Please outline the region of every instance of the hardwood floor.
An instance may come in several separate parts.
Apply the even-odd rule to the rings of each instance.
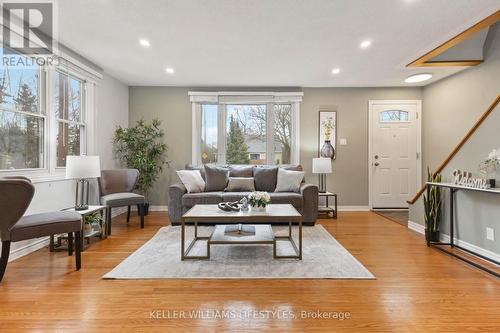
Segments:
[[[146,217],[146,228],[141,231],[136,215],[127,226],[123,215],[114,219],[112,236],[106,240],[95,242],[82,256],[82,271],[74,271],[74,258],[62,252],[50,253],[45,248],[9,264],[3,281],[0,285],[0,331],[54,331],[91,332],[95,331],[116,332],[136,331],[209,332],[221,331],[332,332],[348,331],[353,332],[500,332],[500,285],[499,280],[426,246],[421,236],[400,225],[371,212],[340,212],[338,220],[320,220],[325,228],[376,276],[375,280],[102,280],[102,276],[150,238],[161,227],[167,224],[166,213],[152,213]],[[292,310],[298,319],[241,319],[237,318],[179,319],[164,318],[176,310],[227,310],[280,311],[281,316]],[[300,319],[301,311],[311,311],[350,312],[350,319]]]

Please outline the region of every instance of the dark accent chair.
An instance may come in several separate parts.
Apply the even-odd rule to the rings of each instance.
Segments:
[[[10,243],[14,242],[58,234],[68,234],[68,252],[71,256],[73,252],[73,232],[75,241],[75,250],[76,268],[78,271],[81,267],[81,217],[79,213],[68,211],[60,211],[23,216],[31,201],[35,190],[29,179],[24,177],[8,177],[0,179],[0,216],[0,236],[2,243],[2,251],[0,261],[0,283],[4,275],[10,252]]]
[[[139,171],[135,169],[119,169],[115,170],[101,170],[101,176],[98,181],[99,185],[100,199],[100,204],[108,206],[108,220],[108,235],[111,235],[111,211],[113,207],[122,207],[127,206],[127,223],[130,219],[131,205],[137,205],[140,220],[141,228],[144,228],[144,212],[145,200],[144,196],[132,192],[139,178]]]

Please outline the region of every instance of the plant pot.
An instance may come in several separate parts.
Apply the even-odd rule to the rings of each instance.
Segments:
[[[428,231],[427,228],[425,232],[426,240],[427,240],[431,242],[439,242],[440,240],[440,235],[439,231]]]
[[[251,209],[252,212],[266,212],[266,209],[267,205],[266,207],[258,206],[252,206]]]

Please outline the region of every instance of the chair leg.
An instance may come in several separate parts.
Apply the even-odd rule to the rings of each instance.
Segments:
[[[76,270],[80,270],[81,266],[81,254],[82,246],[81,233],[82,232],[79,231],[75,232],[75,254]]]
[[[71,256],[72,256],[73,252],[73,233],[69,232],[71,233],[68,233],[68,255]]]
[[[2,241],[2,251],[0,261],[0,282],[2,281],[6,268],[7,265],[10,252],[10,241]]]
[[[139,217],[140,215],[140,206],[142,205],[138,204],[137,207],[137,213]]]
[[[107,216],[108,227],[108,235],[111,235],[111,218],[112,214],[111,216],[112,208],[110,207],[109,206],[107,211],[108,217]]]
[[[144,204],[141,204],[140,207],[140,219],[141,227],[143,230],[144,226],[144,215],[145,209]]]
[[[130,204],[127,208],[127,220],[126,218],[127,223],[128,223],[130,219],[131,208]]]

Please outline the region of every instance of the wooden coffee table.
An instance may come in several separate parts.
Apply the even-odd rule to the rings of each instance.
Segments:
[[[210,259],[210,245],[223,244],[229,245],[233,244],[268,244],[273,245],[273,257],[276,259],[302,259],[302,216],[291,204],[269,204],[264,212],[249,211],[247,212],[226,212],[221,210],[215,205],[196,205],[193,207],[182,216],[181,233],[181,260],[192,259]],[[236,223],[247,224],[256,226],[256,235],[240,237],[233,237],[224,235],[223,229],[223,225]],[[289,241],[294,249],[295,255],[278,256],[276,252],[276,244],[278,240],[284,240]],[[288,222],[288,236],[276,236],[273,232],[270,224],[275,222]],[[189,253],[197,241],[207,241],[206,256],[199,256],[189,255]],[[198,224],[215,224],[216,228],[210,236],[198,236]],[[185,232],[186,228],[186,223],[194,223],[194,237],[186,248],[185,244],[186,238]],[[295,242],[292,236],[292,223],[298,222],[298,246]]]

